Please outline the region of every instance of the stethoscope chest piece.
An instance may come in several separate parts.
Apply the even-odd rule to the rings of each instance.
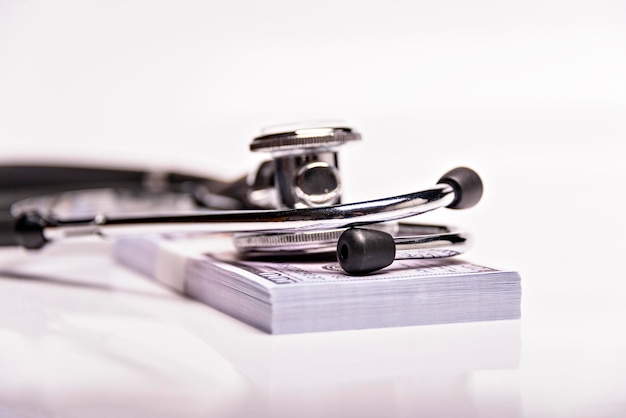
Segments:
[[[313,124],[287,125],[266,129],[260,136],[254,138],[250,146],[251,151],[270,152],[272,160],[264,163],[250,180],[250,192],[249,199],[258,206],[271,208],[298,208],[333,205],[341,202],[342,183],[339,168],[337,149],[345,143],[362,139],[361,135],[348,126],[314,123]]]

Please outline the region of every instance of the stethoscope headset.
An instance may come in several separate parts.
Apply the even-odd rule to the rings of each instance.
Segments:
[[[366,274],[385,267],[400,258],[438,258],[454,256],[465,252],[470,240],[469,235],[444,226],[402,223],[396,221],[444,207],[460,210],[474,206],[481,199],[483,187],[480,177],[471,169],[463,167],[455,168],[443,175],[434,187],[413,193],[369,201],[345,204],[341,202],[342,183],[339,168],[337,150],[343,144],[361,139],[360,134],[350,127],[342,125],[319,124],[314,126],[288,127],[265,131],[251,142],[250,150],[269,152],[273,159],[263,162],[253,173],[231,182],[179,173],[157,173],[107,168],[96,168],[43,165],[0,165],[0,245],[19,245],[29,249],[38,249],[49,243],[69,238],[96,235],[108,237],[144,234],[193,233],[231,233],[238,252],[245,258],[295,256],[334,252],[343,269],[350,274]]]

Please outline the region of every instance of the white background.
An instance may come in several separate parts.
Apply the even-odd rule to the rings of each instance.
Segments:
[[[259,158],[248,153],[248,144],[264,125],[321,118],[347,118],[365,137],[341,151],[347,201],[413,191],[431,184],[445,171],[459,164],[473,167],[484,177],[485,195],[478,207],[462,213],[447,211],[426,215],[427,220],[463,225],[475,232],[477,242],[469,257],[482,263],[519,270],[523,278],[522,349],[516,377],[521,394],[520,416],[587,416],[623,416],[626,412],[626,370],[621,356],[626,350],[623,257],[623,196],[626,125],[626,4],[622,1],[397,1],[232,2],[172,1],[0,1],[0,161],[51,160],[186,169],[231,179],[248,171]]]
[[[5,1],[0,3],[0,161],[52,159],[193,170],[230,179],[250,170],[261,156],[249,154],[247,145],[263,126],[310,119],[339,118],[350,121],[364,135],[364,141],[344,148],[342,157],[348,201],[411,191],[431,184],[445,171],[459,164],[473,167],[483,175],[486,186],[484,206],[471,215],[499,225],[498,230],[547,219],[552,223],[576,221],[579,233],[601,233],[614,227],[588,227],[594,220],[622,224],[618,202],[622,173],[620,157],[624,149],[626,94],[626,5],[620,1],[568,2],[553,1],[521,2],[334,2],[165,2],[153,1],[71,2]]]

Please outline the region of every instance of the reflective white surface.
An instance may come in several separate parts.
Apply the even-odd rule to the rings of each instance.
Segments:
[[[382,416],[411,416],[416,411],[477,417],[482,408],[517,414],[521,403],[518,370],[520,357],[520,321],[514,321],[275,336],[262,333],[198,303],[188,301],[108,262],[106,245],[90,245],[61,245],[40,255],[3,253],[1,289],[0,344],[2,351],[0,389],[2,404],[7,411],[44,416],[79,416],[89,411],[89,416],[251,416]],[[495,380],[508,388],[495,399],[490,391]]]
[[[199,1],[49,2],[0,2],[0,162],[51,159],[190,169],[231,178],[249,170],[257,156],[248,154],[248,143],[263,126],[306,119],[344,118],[363,133],[363,141],[341,150],[346,202],[410,192],[433,184],[447,169],[464,164],[478,170],[486,184],[483,202],[466,212],[443,211],[425,215],[423,220],[467,226],[477,238],[468,260],[519,271],[522,278],[522,320],[516,321],[279,336],[265,335],[211,309],[171,293],[111,263],[106,245],[66,244],[32,255],[19,250],[0,250],[0,417],[337,416],[626,417],[626,283],[623,272],[625,221],[622,202],[626,146],[626,6],[621,2],[388,1],[383,5],[359,1],[294,3],[285,1],[212,3]]]
[[[201,304],[186,299],[110,262],[107,243],[96,243],[61,244],[36,254],[7,249],[0,253],[0,370],[0,411],[11,416],[285,416],[532,416],[623,416],[626,367],[622,359],[626,341],[623,323],[626,313],[619,291],[625,287],[601,269],[587,285],[572,272],[579,267],[551,268],[522,261],[524,300],[521,320],[277,336],[264,334]]]

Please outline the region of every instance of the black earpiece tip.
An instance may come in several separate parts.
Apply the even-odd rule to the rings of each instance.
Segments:
[[[383,268],[391,264],[395,257],[395,243],[393,237],[389,234],[385,232],[371,229],[352,228],[343,232],[338,241],[337,248],[337,258],[342,268],[349,274],[360,275],[369,273]]]
[[[455,200],[446,207],[454,209],[464,209],[472,207],[480,201],[483,193],[483,184],[481,179],[477,173],[470,168],[462,167],[458,167],[451,170],[441,177],[438,183],[443,183],[448,184],[453,187],[455,194]]]
[[[28,249],[40,249],[48,242],[44,235],[44,229],[48,224],[47,220],[38,213],[25,213],[18,218],[15,225],[15,239],[18,244]]]

